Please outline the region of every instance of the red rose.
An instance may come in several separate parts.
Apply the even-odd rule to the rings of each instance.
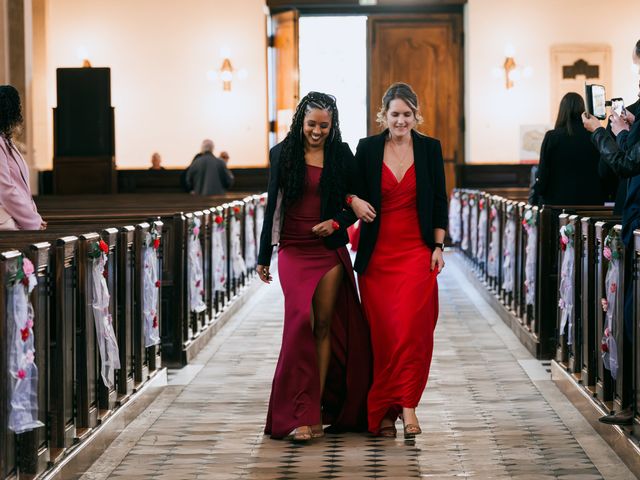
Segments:
[[[158,320],[157,316],[158,315],[154,316],[153,321],[153,328],[158,328]]]
[[[103,272],[103,276],[106,280],[108,277],[108,273],[107,269],[104,269]]]
[[[158,279],[155,284],[155,285],[158,289],[161,285],[161,283]]]
[[[26,374],[25,370],[21,369],[17,371],[17,376],[19,379],[23,379],[26,378]]]
[[[19,281],[26,287],[30,286],[29,285],[29,280],[27,276],[25,276]]]
[[[215,222],[216,224],[220,224],[224,221],[223,220],[222,216],[219,216],[219,215],[215,217]]]
[[[608,346],[606,342],[602,342],[604,343],[601,343],[601,351],[606,353],[606,352],[610,351],[609,350]]]
[[[156,251],[159,248],[160,244],[160,240],[159,238],[155,238],[153,242],[153,247]]]
[[[234,213],[240,213],[241,209],[239,206],[237,206],[233,208]]]
[[[99,248],[102,252],[107,253],[109,252],[109,246],[102,240],[100,240],[99,243]]]
[[[29,329],[28,328],[20,329],[22,341],[26,342],[30,335],[29,333]]]

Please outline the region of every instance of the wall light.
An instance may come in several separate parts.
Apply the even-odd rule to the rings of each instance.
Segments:
[[[220,77],[223,82],[223,91],[231,91],[231,82],[233,78],[233,73],[234,71],[229,58],[224,58],[222,66],[220,70]]]
[[[520,80],[522,78],[527,78],[533,76],[533,70],[531,66],[518,67],[515,60],[515,48],[511,45],[507,45],[505,48],[505,59],[502,67],[497,67],[493,69],[493,76],[496,78],[504,77],[505,81],[505,86],[507,90],[509,90],[514,87],[516,81]]]

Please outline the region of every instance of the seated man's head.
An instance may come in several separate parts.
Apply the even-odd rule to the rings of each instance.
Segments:
[[[202,143],[201,149],[201,153],[205,153],[210,152],[208,153],[213,153],[214,146],[214,142],[213,141],[209,139],[205,139]]]
[[[152,169],[160,169],[161,167],[161,157],[159,153],[156,152],[152,154],[151,161],[152,165]]]
[[[221,152],[220,153],[220,158],[226,162],[228,162],[230,157],[229,156],[228,152],[224,151],[223,151]]]

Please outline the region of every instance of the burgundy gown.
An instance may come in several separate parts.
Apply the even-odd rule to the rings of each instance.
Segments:
[[[323,168],[307,165],[307,179],[303,198],[286,210],[278,254],[278,272],[285,299],[284,327],[281,350],[274,376],[265,430],[273,438],[283,438],[300,426],[323,424],[332,426],[327,431],[361,431],[367,428],[366,401],[371,379],[371,354],[369,330],[359,303],[351,261],[345,246],[330,251],[324,244],[323,240],[312,233],[311,228],[320,222],[321,200],[319,184]],[[311,301],[316,288],[323,276],[340,263],[344,266],[344,274],[335,305],[331,328],[331,358],[322,400],[320,396],[320,383],[315,342],[310,320]]]
[[[437,270],[430,271],[431,250],[423,241],[419,226],[416,202],[416,182],[415,165],[410,167],[399,183],[387,165],[382,165],[380,227],[374,251],[364,274],[358,276],[363,308],[370,326],[374,361],[373,383],[368,398],[368,416],[369,430],[373,433],[378,433],[381,420],[388,412],[395,419],[402,411],[402,407],[415,408],[418,404],[427,382],[433,350],[433,336],[438,314]]]

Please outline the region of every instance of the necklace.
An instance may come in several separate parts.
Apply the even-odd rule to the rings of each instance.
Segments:
[[[411,141],[407,142],[408,148],[405,149],[404,155],[400,155],[392,138],[389,139],[391,149],[396,157],[399,159],[399,166],[401,170],[404,170],[404,163],[412,149]]]

